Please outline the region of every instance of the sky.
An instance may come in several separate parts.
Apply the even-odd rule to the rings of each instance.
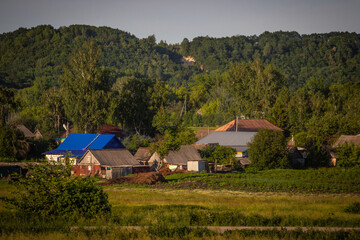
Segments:
[[[154,34],[158,43],[161,39],[169,44],[181,43],[184,38],[192,39],[199,36],[206,36],[218,38],[239,35],[259,35],[266,31],[272,32],[277,31],[296,31],[301,34],[324,33],[335,31],[344,31],[360,33],[360,0],[0,0],[0,33],[4,33],[14,31],[21,27],[29,28],[44,24],[51,25],[55,28],[77,24],[83,24],[95,26],[106,26],[128,32],[140,38],[145,38]]]

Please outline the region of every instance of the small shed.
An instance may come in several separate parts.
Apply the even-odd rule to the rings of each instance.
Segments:
[[[187,163],[187,170],[190,171],[195,172],[199,172],[206,171],[207,170],[206,165],[206,161],[204,160],[189,160]]]
[[[345,145],[346,144],[353,144],[356,146],[360,146],[360,134],[356,135],[341,135],[337,140],[332,146],[327,148],[327,150],[330,154],[331,157],[330,161],[330,163],[332,166],[336,166],[338,158],[337,157],[337,148],[339,148]]]
[[[188,162],[189,161],[201,161],[202,159],[200,155],[194,146],[190,145],[181,145],[179,151],[170,151],[166,157],[164,159],[164,163],[168,165],[170,170],[174,171],[177,169],[187,170]]]
[[[134,156],[135,158],[141,165],[148,166],[150,171],[156,171],[157,168],[161,159],[159,154],[155,152],[156,153],[151,154],[150,149],[151,151],[151,147],[140,147]]]
[[[297,167],[301,167],[304,166],[305,162],[305,158],[301,152],[299,151],[297,147],[289,147],[288,150],[288,154],[291,162],[293,166]]]
[[[134,156],[136,160],[138,160],[141,165],[149,165],[148,162],[152,155],[150,152],[151,148],[149,147],[140,147],[137,151]]]
[[[3,178],[7,177],[12,174],[16,173],[17,174],[24,175],[24,165],[18,163],[14,163],[0,162],[0,178]]]
[[[43,136],[40,130],[38,129],[36,129],[34,133],[35,138],[38,139],[43,137]]]
[[[251,160],[247,157],[241,157],[243,158],[239,158],[239,162],[240,166],[244,169],[250,165],[251,164]]]
[[[133,173],[132,168],[135,166],[139,166],[139,163],[127,149],[90,149],[81,157],[77,166],[73,166],[72,171],[73,174],[83,176],[94,175],[98,175],[103,178],[110,179],[128,175]]]

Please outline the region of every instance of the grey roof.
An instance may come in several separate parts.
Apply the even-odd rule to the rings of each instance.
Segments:
[[[344,145],[346,143],[351,144],[349,143],[353,143],[355,145],[360,145],[360,134],[358,135],[341,135],[339,138],[333,145],[334,148],[340,147]]]
[[[86,155],[90,152],[93,154],[97,161],[102,165],[107,166],[111,166],[116,167],[114,166],[135,165],[139,165],[139,163],[130,152],[126,149],[89,149],[83,156],[80,160],[79,163],[81,163],[82,159],[84,159]]]
[[[234,146],[232,147],[239,146],[247,146],[247,143],[252,141],[253,136],[257,133],[255,132],[231,132],[227,131],[227,132],[216,131],[205,137],[196,142],[196,144],[206,144],[217,143],[222,146]]]
[[[233,147],[236,151],[237,152],[244,152],[248,150],[248,147],[246,146],[237,146]],[[233,146],[228,146],[231,147]]]
[[[151,147],[140,147],[137,151],[134,156],[136,160],[141,161],[148,161],[152,155],[150,152]]]
[[[200,155],[194,146],[190,145],[182,145],[179,151],[170,151],[166,157],[163,159],[169,164],[182,165],[186,165],[189,160],[202,160],[202,159]]]
[[[23,133],[25,137],[30,137],[28,138],[32,137],[35,137],[34,133],[31,132],[26,126],[22,125],[17,125],[16,128]]]

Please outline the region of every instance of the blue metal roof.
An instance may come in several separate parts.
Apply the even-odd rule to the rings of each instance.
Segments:
[[[65,149],[63,150],[70,149],[76,149],[80,150],[85,148],[99,135],[97,134],[86,134],[76,133],[72,133],[66,138],[64,142],[59,145],[57,149]]]
[[[121,142],[115,135],[111,134],[92,134],[72,133],[66,138],[64,142],[59,145],[57,149],[43,153],[45,155],[59,155],[64,154],[71,151],[74,156],[79,157],[85,153],[87,149],[113,149],[126,148]]]

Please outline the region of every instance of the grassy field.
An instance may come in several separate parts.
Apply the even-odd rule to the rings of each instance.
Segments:
[[[197,189],[230,190],[256,192],[279,192],[322,193],[360,193],[360,169],[347,169],[326,168],[322,169],[297,170],[287,169],[279,169],[256,172],[242,172],[214,174],[196,174],[192,173],[182,174],[178,174],[167,176],[169,183],[161,186],[165,188],[180,189]]]
[[[359,174],[356,170],[348,171],[320,170],[316,179],[313,170],[294,172],[290,170],[278,170],[255,173],[203,174],[182,174],[167,176],[169,183],[153,187],[117,185],[103,187],[109,196],[112,207],[112,215],[107,219],[67,221],[59,219],[50,219],[44,220],[38,219],[34,216],[25,218],[17,213],[0,201],[0,223],[2,239],[90,239],[244,239],[360,239],[360,232],[274,231],[253,231],[249,230],[231,231],[220,234],[204,229],[194,229],[189,226],[284,226],[307,227],[360,227],[360,214],[345,212],[346,208],[356,202],[360,202],[360,195],[358,189]],[[312,179],[313,182],[322,183],[328,186],[322,188],[311,185],[305,184],[308,188],[296,186],[296,191],[291,187],[293,183]],[[4,181],[0,181],[0,197],[11,196],[11,192],[15,188]],[[79,229],[75,231],[70,230],[70,226],[108,226],[108,228],[93,230]],[[119,226],[151,226],[139,231],[119,228]],[[255,187],[242,190],[233,186],[242,185],[245,178],[247,184],[253,183]],[[202,185],[188,185],[183,182],[206,182],[207,189]],[[277,186],[281,182],[281,191],[271,191],[271,182]],[[270,182],[265,188],[263,182]],[[285,184],[287,178],[291,185]]]

